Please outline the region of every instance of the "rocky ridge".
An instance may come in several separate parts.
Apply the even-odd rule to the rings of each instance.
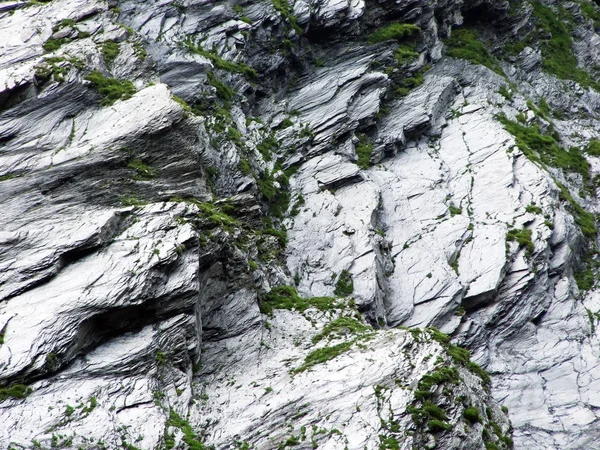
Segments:
[[[418,1],[174,2],[53,1],[0,3],[0,201],[3,205],[0,262],[0,447],[4,448],[403,448],[594,448],[598,439],[598,294],[595,288],[599,93],[595,79],[600,11],[592,2]]]

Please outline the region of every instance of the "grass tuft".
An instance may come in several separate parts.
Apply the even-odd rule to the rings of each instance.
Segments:
[[[134,85],[128,80],[120,80],[113,78],[104,77],[102,73],[98,71],[94,71],[84,78],[91,82],[96,90],[103,96],[102,105],[107,106],[111,105],[119,100],[125,100],[131,98],[136,91]]]

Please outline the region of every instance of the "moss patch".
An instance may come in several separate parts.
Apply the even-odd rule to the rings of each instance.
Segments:
[[[470,29],[462,28],[460,29],[453,29],[451,37],[444,41],[448,48],[448,55],[455,58],[467,60],[475,64],[482,65],[499,74],[505,77],[505,75],[497,60],[491,55],[484,43],[480,40],[477,31]]]
[[[119,80],[114,78],[106,77],[99,71],[94,71],[84,78],[91,82],[96,90],[101,94],[103,98],[101,104],[104,106],[109,106],[119,100],[125,100],[130,98],[136,91],[134,85],[128,80]]]

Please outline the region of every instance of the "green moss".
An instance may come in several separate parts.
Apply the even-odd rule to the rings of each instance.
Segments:
[[[224,101],[228,101],[232,99],[234,95],[234,91],[218,79],[215,76],[212,72],[207,72],[207,76],[209,81],[209,84],[215,88],[217,92],[217,96]]]
[[[194,45],[190,39],[188,39],[181,44],[194,53],[198,54],[210,60],[216,68],[233,73],[239,73],[251,78],[255,78],[258,76],[256,70],[243,63],[237,63],[230,61],[224,59],[218,55],[215,49],[211,51],[204,49],[198,45]]]
[[[199,209],[199,217],[202,218],[206,226],[210,228],[221,227],[228,229],[240,226],[239,222],[228,214],[224,212],[221,207],[209,202],[194,202]]]
[[[62,45],[67,43],[71,41],[69,40],[71,39],[65,38],[58,39],[50,37],[43,45],[43,50],[48,53],[49,52],[55,51],[59,49]]]
[[[367,169],[371,164],[371,158],[373,149],[373,145],[367,137],[362,134],[357,135],[359,141],[356,146],[357,164],[361,169]]]
[[[278,309],[295,310],[301,313],[310,308],[315,308],[322,311],[329,311],[341,307],[341,303],[336,299],[332,297],[322,297],[304,298],[299,296],[295,287],[289,286],[280,286],[274,288],[269,292],[262,295],[259,301],[259,307],[261,312],[269,316],[273,316],[273,310]]]
[[[328,361],[334,359],[351,348],[355,341],[350,341],[327,347],[324,347],[313,351],[307,355],[302,365],[293,371],[295,373],[302,372],[314,366]]]
[[[101,52],[103,56],[105,63],[110,67],[115,59],[116,59],[120,52],[119,44],[113,41],[107,41],[101,44]]]
[[[354,292],[354,288],[353,281],[352,277],[348,270],[343,270],[340,275],[336,283],[334,293],[337,296],[342,297],[346,297],[350,295]]]
[[[263,158],[267,162],[272,160],[272,153],[278,149],[279,143],[272,133],[268,136],[256,146],[257,150],[259,151]]]
[[[464,418],[472,424],[479,423],[482,421],[477,408],[475,407],[469,407],[464,410],[463,414]]]
[[[346,335],[358,335],[369,331],[371,328],[358,320],[351,317],[338,317],[338,318],[327,324],[320,333],[314,336],[312,340],[313,344],[316,344],[324,339],[328,339],[339,338]]]
[[[0,175],[0,182],[2,181],[6,181],[14,178],[17,176],[13,173],[7,173],[3,175]]]
[[[124,195],[119,198],[120,201],[123,206],[128,206],[141,207],[147,204],[148,202],[137,199],[136,197]]]
[[[532,236],[532,231],[528,229],[516,230],[517,229],[512,229],[507,232],[506,237],[506,241],[517,241],[520,248],[525,248],[527,255],[531,255],[534,250],[534,245],[531,238]]]
[[[286,230],[279,230],[271,227],[267,227],[260,231],[260,234],[273,236],[277,238],[280,246],[283,248],[285,248],[287,244],[287,234]]]
[[[574,200],[569,191],[565,186],[557,182],[557,185],[560,190],[560,199],[568,202],[572,213],[574,213],[575,221],[580,228],[582,232],[586,237],[591,238],[595,237],[597,233],[597,229],[595,221],[595,216],[584,209]]]
[[[428,401],[423,404],[422,410],[429,418],[434,419],[445,421],[449,420],[444,410],[439,407],[439,406]]]
[[[102,95],[103,99],[101,104],[105,106],[111,105],[118,100],[125,100],[131,97],[136,91],[134,85],[128,80],[120,80],[113,78],[108,78],[98,71],[94,71],[84,78],[91,82],[96,90]]]
[[[484,43],[480,41],[478,33],[474,30],[463,28],[461,29],[454,29],[450,38],[444,41],[448,48],[448,53],[451,57],[468,60],[475,64],[482,65],[499,74],[505,77],[505,75],[497,60],[490,54]]]
[[[595,282],[594,272],[588,264],[584,269],[576,273],[574,277],[578,287],[582,291],[587,291],[591,290]]]
[[[149,180],[157,177],[157,170],[149,166],[140,159],[133,159],[128,162],[127,167],[134,170],[136,174],[135,178],[139,180]]]
[[[398,450],[400,449],[400,445],[397,439],[393,436],[389,436],[382,434],[378,436],[380,440],[379,450]]]
[[[566,79],[575,81],[585,87],[591,87],[599,91],[600,86],[587,72],[578,66],[578,62],[573,50],[573,42],[569,30],[565,24],[550,7],[545,5],[541,1],[537,0],[532,3],[537,20],[538,32],[536,36],[537,40],[540,44],[542,51],[543,61],[542,66],[544,70],[560,79]]]
[[[484,386],[489,386],[491,382],[489,375],[477,364],[470,360],[470,353],[468,350],[450,343],[450,337],[441,332],[437,329],[432,327],[426,329],[427,332],[432,339],[440,343],[455,362],[464,366],[469,370],[479,376],[482,380]]]
[[[288,174],[286,172],[280,173],[280,169],[277,164],[273,171],[265,170],[257,181],[259,191],[264,199],[268,202],[269,210],[269,214],[274,217],[283,218],[289,206],[290,194],[288,190],[289,184]],[[276,181],[279,186],[276,186]]]
[[[241,226],[240,222],[227,213],[230,212],[235,208],[229,206],[226,202],[216,205],[210,202],[202,202],[194,198],[185,198],[173,197],[168,200],[174,202],[182,202],[195,205],[198,209],[198,219],[202,227],[211,228],[222,227],[228,230]]]
[[[595,4],[591,2],[589,3],[584,0],[579,2],[580,4],[581,10],[584,16],[591,20],[593,20],[595,29],[600,27],[600,13],[597,8],[599,8]]]
[[[580,174],[584,183],[590,182],[590,165],[580,151],[576,148],[572,148],[567,151],[561,147],[553,136],[543,134],[538,125],[530,126],[526,126],[510,120],[504,115],[499,115],[498,120],[504,125],[505,129],[515,137],[515,141],[519,149],[531,160],[535,162],[540,162],[566,171]]]
[[[182,107],[185,113],[192,113],[192,109],[188,103],[182,98],[178,96],[174,95],[172,95],[172,99]]]
[[[416,46],[413,44],[404,44],[399,46],[394,55],[395,59],[398,64],[402,66],[402,65],[407,64],[415,60],[420,54],[415,50]]]
[[[431,390],[433,387],[441,385],[445,383],[458,384],[460,380],[458,370],[454,367],[440,367],[430,373],[425,375],[419,380],[415,394],[415,399],[422,401],[429,399],[433,397],[433,393]]]
[[[7,387],[0,388],[0,402],[4,401],[10,398],[17,399],[23,399],[27,397],[31,392],[33,392],[31,388],[25,385],[19,384],[14,384]]]
[[[413,24],[399,23],[393,23],[377,30],[369,36],[369,42],[372,44],[392,40],[401,41],[408,37],[418,34],[421,30],[419,27]]]
[[[587,145],[584,150],[587,154],[592,155],[590,156],[600,157],[600,140],[596,139],[592,139]]]
[[[408,76],[404,77],[399,80],[394,80],[394,94],[398,97],[403,97],[407,95],[414,89],[418,87],[423,84],[424,80],[424,73],[430,69],[430,66],[425,66],[412,74],[412,76]]]
[[[281,123],[274,128],[276,130],[280,130],[288,128],[292,126],[293,126],[293,121],[288,117],[286,117]]]
[[[512,102],[513,100],[513,96],[512,92],[510,92],[506,86],[507,85],[502,85],[499,90],[498,93],[504,97],[507,101]]]
[[[190,450],[208,450],[214,447],[210,446],[205,446],[202,442],[201,437],[195,433],[189,422],[181,417],[177,412],[172,409],[170,411],[169,417],[165,424],[165,428],[170,427],[177,428],[183,432],[183,440]],[[175,444],[173,436],[170,436],[165,430],[165,444],[166,448],[173,448]]]
[[[165,353],[160,350],[158,350],[155,355],[155,360],[158,366],[165,366],[167,362],[167,358],[165,354]]]
[[[530,205],[526,206],[526,212],[536,214],[542,214],[543,212],[541,208],[532,203]]]
[[[431,433],[435,433],[452,430],[453,426],[449,423],[435,419],[434,419],[430,421],[429,422],[429,430]]]
[[[458,207],[457,208],[454,204],[450,204],[449,207],[448,206],[451,216],[459,215],[462,214],[462,208]]]
[[[272,0],[272,3],[275,9],[280,13],[282,17],[288,21],[296,33],[296,34],[301,35],[303,34],[303,31],[298,24],[297,20],[293,14],[293,9],[289,4],[287,0]]]

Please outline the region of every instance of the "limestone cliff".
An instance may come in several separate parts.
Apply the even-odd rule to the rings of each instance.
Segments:
[[[589,0],[386,0],[140,1],[33,0],[0,2],[0,448],[5,449],[382,449],[600,449],[600,352],[596,327],[600,318],[596,221],[600,158],[600,6]]]

